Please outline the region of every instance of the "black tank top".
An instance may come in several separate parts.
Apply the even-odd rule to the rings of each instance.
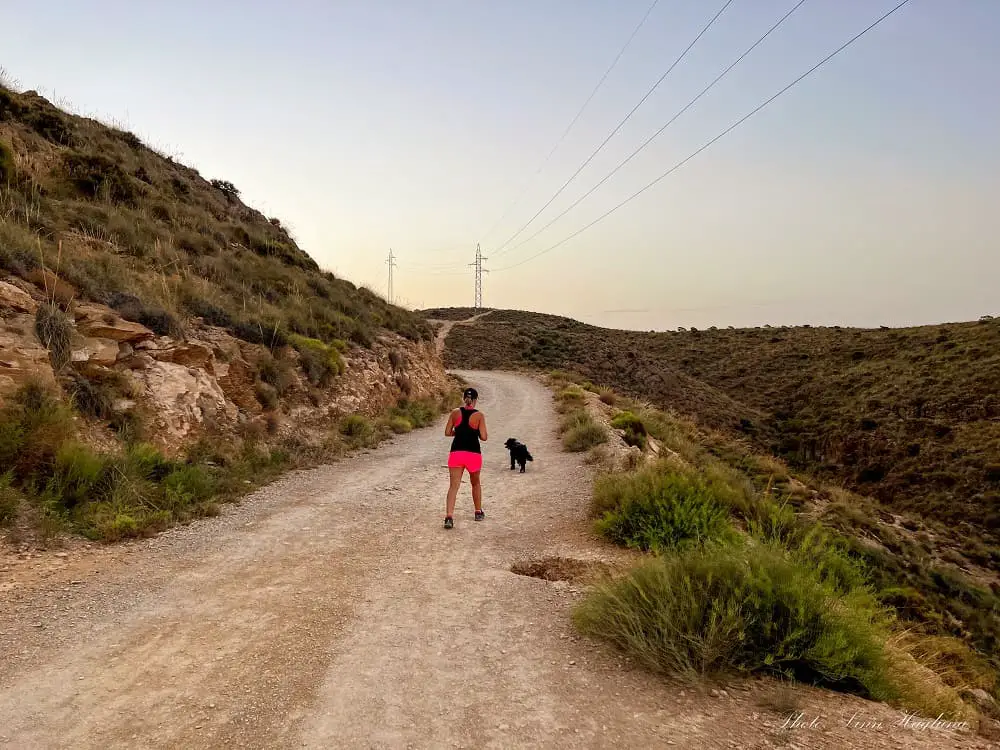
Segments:
[[[467,409],[464,407],[460,407],[462,418],[460,424],[456,425],[454,429],[454,435],[451,447],[451,452],[461,451],[477,453],[481,453],[479,430],[470,426],[469,421],[472,415],[476,413],[477,409]]]

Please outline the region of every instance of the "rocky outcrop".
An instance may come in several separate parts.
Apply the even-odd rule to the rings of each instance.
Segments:
[[[11,313],[16,314],[21,313],[34,314],[37,308],[37,303],[28,293],[14,285],[0,280],[0,313]]]
[[[30,380],[35,380],[54,385],[54,377],[48,352],[39,342],[34,332],[34,315],[40,303],[20,285],[30,286],[19,280],[15,283],[0,280],[0,404],[2,404],[4,394],[12,392]]]
[[[344,355],[344,371],[323,387],[310,383],[294,349],[287,347],[274,351],[236,339],[223,329],[197,324],[190,327],[183,341],[158,335],[141,324],[126,320],[109,308],[92,302],[72,305],[71,366],[79,375],[104,382],[119,382],[127,393],[113,393],[114,411],[137,411],[146,423],[148,437],[168,454],[177,452],[207,429],[236,431],[245,423],[268,418],[270,434],[322,441],[339,418],[352,412],[376,416],[405,396],[416,398],[442,392],[448,383],[446,374],[432,342],[413,342],[390,332],[379,337],[369,349],[354,345]],[[34,314],[44,293],[35,290],[36,296],[11,283],[0,281],[0,400],[33,377],[56,385],[48,353],[34,334]],[[261,393],[277,387],[262,383],[261,367],[278,373],[281,399],[262,398]]]
[[[238,409],[227,397],[217,380],[205,370],[165,361],[156,361],[140,372],[145,388],[146,403],[152,408],[152,419],[156,434],[167,443],[176,445],[207,420],[221,420],[235,422],[238,416]]]
[[[122,319],[111,309],[98,304],[80,303],[74,307],[74,315],[77,331],[84,336],[89,338],[134,343],[155,338],[155,333],[141,324]]]
[[[48,351],[38,342],[33,330],[33,317],[26,315],[5,318],[0,322],[0,403],[2,403],[4,394],[11,393],[32,379],[51,385],[55,382]]]
[[[85,362],[98,365],[107,366],[114,365],[119,356],[119,345],[115,340],[99,338],[84,338],[78,340],[72,352],[71,361],[76,362]]]

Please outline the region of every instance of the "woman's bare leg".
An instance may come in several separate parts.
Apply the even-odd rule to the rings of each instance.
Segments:
[[[470,472],[470,480],[474,505],[475,509],[477,512],[482,510],[482,491],[480,477],[480,472]]]
[[[449,489],[447,494],[446,511],[446,517],[452,517],[453,515],[464,469],[461,467],[449,467],[450,481]]]

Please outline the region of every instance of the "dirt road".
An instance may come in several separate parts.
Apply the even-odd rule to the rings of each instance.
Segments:
[[[578,594],[575,585],[513,574],[513,562],[554,555],[583,559],[621,555],[591,539],[584,516],[590,478],[580,456],[559,452],[549,394],[530,379],[498,373],[464,373],[480,390],[490,429],[484,472],[485,522],[474,523],[468,485],[463,486],[453,531],[442,529],[447,441],[439,427],[410,433],[375,451],[335,465],[287,477],[216,518],[86,558],[29,585],[8,587],[0,614],[0,748],[204,748],[797,747],[987,747],[982,740],[951,738],[940,732],[866,732],[844,727],[853,710],[871,714],[870,703],[805,690],[798,710],[824,714],[820,723],[789,733],[777,729],[785,719],[756,705],[753,684],[712,696],[701,690],[682,689],[629,665],[602,646],[577,638],[567,616]],[[535,458],[525,475],[510,472],[502,441],[511,434],[528,443]]]

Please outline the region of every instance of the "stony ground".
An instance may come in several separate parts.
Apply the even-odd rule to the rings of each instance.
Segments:
[[[474,523],[468,485],[462,485],[455,530],[442,529],[448,442],[438,424],[336,465],[288,476],[217,517],[140,542],[116,547],[50,551],[31,557],[8,553],[0,561],[0,748],[436,748],[440,747],[945,748],[994,747],[969,733],[899,724],[901,714],[887,707],[807,688],[787,692],[766,681],[692,686],[673,684],[632,666],[609,649],[576,636],[568,617],[585,584],[572,576],[601,567],[570,562],[622,564],[626,555],[593,539],[585,516],[590,475],[580,456],[560,453],[549,392],[530,379],[500,373],[462,373],[480,392],[490,431],[484,471],[486,521]],[[510,435],[527,442],[535,459],[525,474],[510,472],[502,441]],[[530,565],[549,557],[563,562]]]

